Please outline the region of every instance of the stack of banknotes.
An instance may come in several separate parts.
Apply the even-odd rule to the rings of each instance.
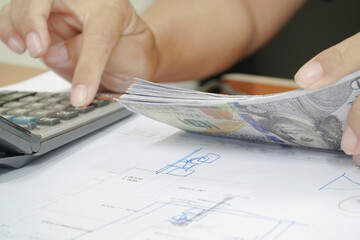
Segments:
[[[341,79],[334,84],[318,90],[296,90],[283,93],[264,95],[231,95],[215,94],[177,88],[137,79],[117,101],[131,111],[187,131],[239,139],[256,142],[274,143],[329,150],[340,150],[340,145],[343,129],[346,123],[348,113],[353,103],[360,92],[360,70]]]

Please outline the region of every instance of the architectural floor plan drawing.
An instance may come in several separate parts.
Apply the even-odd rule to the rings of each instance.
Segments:
[[[247,143],[236,140],[190,134],[139,116],[133,116],[123,122],[118,123],[77,142],[55,151],[49,155],[18,170],[0,169],[0,190],[1,198],[0,239],[65,240],[111,239],[152,240],[174,239],[190,240],[205,239],[238,240],[335,239],[341,239],[346,233],[346,239],[358,239],[360,216],[360,169],[354,166],[352,159],[340,153],[332,153],[270,145]]]

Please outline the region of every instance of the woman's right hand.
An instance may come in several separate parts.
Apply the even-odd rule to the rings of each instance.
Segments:
[[[157,70],[159,55],[153,34],[150,29],[137,14],[128,0],[13,0],[1,9],[0,16],[0,39],[14,51],[21,54],[27,49],[30,55],[35,58],[42,58],[45,64],[60,75],[72,82],[71,103],[77,107],[89,105],[99,88],[117,92],[123,92],[135,77],[151,80]]]

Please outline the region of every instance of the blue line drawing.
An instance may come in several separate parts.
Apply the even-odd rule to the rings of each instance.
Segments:
[[[156,174],[163,173],[173,176],[179,176],[186,177],[194,173],[195,172],[194,168],[200,165],[205,164],[210,164],[222,157],[218,154],[210,153],[202,156],[198,156],[194,157],[195,154],[202,150],[202,148],[201,148],[194,151],[183,158],[173,163],[168,165],[161,169],[156,171]]]
[[[170,220],[171,223],[175,225],[182,226],[186,226],[191,223],[195,221],[195,220],[198,221],[207,213],[214,210],[220,206],[224,204],[228,201],[232,199],[231,197],[228,197],[223,200],[223,201],[215,203],[215,205],[211,206],[207,209],[195,208],[190,209],[183,212],[181,214],[174,217]]]
[[[181,214],[175,216],[170,219],[170,223],[174,225],[182,226],[186,226],[191,223],[195,221],[199,221],[201,220],[200,216],[204,216],[205,209],[198,208],[194,207],[181,213]]]
[[[226,199],[220,202],[211,202],[211,206],[203,202],[196,204],[183,201],[155,202],[148,205],[135,212],[123,217],[95,228],[90,231],[82,233],[71,240],[78,240],[84,238],[92,239],[92,234],[101,234],[101,231],[121,231],[121,229],[128,229],[132,226],[137,226],[137,230],[141,220],[147,218],[151,218],[151,225],[160,224],[164,227],[185,228],[191,224],[201,224],[201,221],[211,216],[214,219],[229,217],[235,218],[236,224],[234,224],[234,229],[244,235],[251,234],[251,239],[264,240],[277,240],[285,233],[291,230],[293,226],[302,227],[307,227],[307,225],[298,223],[294,221],[264,216],[240,210],[232,209],[230,204],[222,204],[230,199]],[[229,236],[226,238],[233,239],[248,239],[248,237],[239,235]],[[172,214],[175,212],[180,212],[172,217],[166,218],[167,213]],[[146,229],[147,226],[141,226],[140,229]],[[247,224],[249,228],[240,225]],[[223,224],[229,224],[224,222]]]
[[[347,176],[346,177],[346,173],[343,173],[343,174],[336,178],[331,181],[320,188],[319,187],[319,191],[324,190],[360,190],[360,183],[353,180]],[[339,185],[336,187],[332,187],[332,185]]]

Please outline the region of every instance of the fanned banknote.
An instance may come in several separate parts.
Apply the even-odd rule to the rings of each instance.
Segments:
[[[332,85],[316,90],[296,90],[283,93],[259,96],[241,95],[227,95],[207,93],[167,86],[138,79],[129,87],[126,93],[118,101],[128,109],[134,112],[187,131],[241,139],[251,141],[272,143],[330,150],[340,150],[340,144],[343,130],[349,110],[360,92],[360,70],[343,78]]]

